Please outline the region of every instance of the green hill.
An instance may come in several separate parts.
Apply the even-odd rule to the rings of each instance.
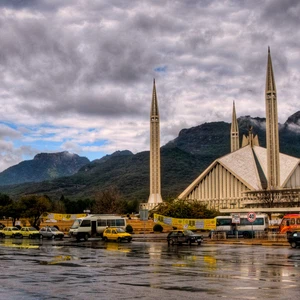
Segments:
[[[94,194],[110,187],[115,187],[120,193],[123,199],[130,200],[147,201],[149,194],[149,151],[134,154],[125,150],[101,158],[85,165],[74,175],[36,183],[29,183],[10,186],[2,186],[0,192],[16,197],[28,193],[45,194],[54,199],[59,199],[62,195],[71,199],[93,198]],[[216,159],[230,152],[230,124],[223,121],[203,124],[189,129],[184,129],[180,132],[178,137],[161,148],[161,163],[162,195],[163,199],[177,196],[204,170]],[[280,152],[300,158],[300,113],[298,112],[289,118],[285,124],[280,126]],[[240,137],[242,141],[242,134],[247,134],[250,126],[254,127],[252,132],[259,135],[260,146],[265,146],[265,119],[246,116],[239,118]]]

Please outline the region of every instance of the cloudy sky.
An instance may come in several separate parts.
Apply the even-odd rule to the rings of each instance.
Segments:
[[[220,121],[231,122],[232,101],[236,102],[237,116],[265,117],[264,92],[268,45],[271,50],[277,88],[278,100],[279,122],[283,124],[290,115],[300,110],[300,56],[300,1],[296,0],[223,0],[159,0],[153,1],[131,0],[0,0],[0,171],[42,152],[68,151],[87,157],[92,160],[115,151],[128,149],[134,153],[149,149],[149,119],[153,77],[156,81],[161,121],[161,145],[176,137],[181,129],[199,125],[205,122]]]

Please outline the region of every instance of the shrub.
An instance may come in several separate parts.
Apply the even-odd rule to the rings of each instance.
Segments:
[[[127,233],[132,233],[133,231],[133,227],[129,224],[127,224],[125,230]]]
[[[156,232],[162,232],[163,230],[163,229],[162,225],[158,224],[155,224],[153,227],[153,231]]]

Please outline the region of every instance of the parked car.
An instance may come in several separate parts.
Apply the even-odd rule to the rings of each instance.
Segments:
[[[290,244],[292,248],[297,248],[295,247],[300,246],[300,231],[296,232],[292,232],[294,233],[288,235],[287,237],[288,241]]]
[[[201,235],[196,234],[190,230],[173,230],[168,234],[167,239],[168,245],[172,245],[177,244],[182,245],[180,244],[186,243],[190,245],[193,243],[197,243],[199,245],[201,244],[203,240],[203,236]]]
[[[20,230],[21,237],[36,238],[42,238],[41,234],[40,233],[36,228],[32,227],[22,227]]]
[[[6,238],[4,237],[9,237],[14,238],[21,237],[20,230],[16,227],[6,227],[0,230],[0,233],[1,237]]]
[[[52,227],[49,226],[41,228],[39,232],[42,237],[42,238],[55,239],[63,239],[64,235],[64,233],[60,231],[55,227]]]
[[[132,236],[128,233],[124,231],[124,229],[116,227],[112,227],[105,229],[103,233],[103,239],[106,241],[110,240],[114,240],[118,242],[124,241],[131,242],[132,238]]]

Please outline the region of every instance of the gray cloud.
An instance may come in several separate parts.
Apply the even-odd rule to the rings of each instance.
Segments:
[[[231,121],[232,100],[236,102],[238,116],[247,115],[264,117],[264,91],[267,51],[270,45],[278,93],[279,118],[282,123],[298,109],[299,96],[300,64],[298,53],[300,41],[299,25],[300,1],[281,0],[179,1],[97,0],[93,1],[77,0],[68,1],[54,0],[2,0],[0,4],[0,69],[1,73],[0,88],[0,125],[0,135],[2,142],[0,150],[3,159],[16,151],[15,161],[32,152],[47,149],[41,146],[44,140],[50,143],[49,132],[56,144],[47,148],[52,151],[64,149],[93,149],[99,153],[131,147],[132,151],[148,150],[148,122],[152,89],[152,79],[156,78],[161,120],[162,143],[175,138],[182,126],[186,128],[210,121]],[[8,157],[6,166],[15,160]],[[48,132],[48,136],[43,136],[42,131]],[[64,136],[65,131],[69,133],[69,137]]]

